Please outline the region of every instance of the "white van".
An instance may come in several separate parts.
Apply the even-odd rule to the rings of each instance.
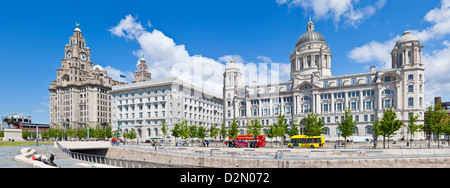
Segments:
[[[370,142],[369,138],[365,137],[355,136],[353,138],[353,142],[356,143]]]

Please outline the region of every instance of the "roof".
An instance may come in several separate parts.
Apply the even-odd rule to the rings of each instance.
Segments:
[[[396,45],[398,45],[406,42],[419,41],[417,37],[411,34],[410,33],[409,31],[405,31],[403,34],[403,36],[399,38],[397,42],[396,41]]]
[[[315,30],[311,30],[309,31],[308,31],[301,36],[297,42],[296,46],[298,46],[304,43],[311,42],[325,42],[326,44],[326,41],[323,35],[318,32],[314,31]]]

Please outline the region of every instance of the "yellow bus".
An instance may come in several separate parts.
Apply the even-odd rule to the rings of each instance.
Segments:
[[[324,147],[325,145],[325,140],[323,136],[316,136],[310,137],[303,135],[296,135],[292,137],[291,136],[288,146],[290,148],[298,147],[311,148],[317,148]]]

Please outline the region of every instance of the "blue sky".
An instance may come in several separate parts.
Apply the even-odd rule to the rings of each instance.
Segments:
[[[425,46],[424,53],[427,70],[426,100],[430,103],[435,96],[442,96],[444,101],[450,101],[449,67],[450,51],[450,0],[281,0],[224,0],[120,1],[14,1],[2,2],[0,9],[0,59],[2,88],[0,94],[0,116],[21,113],[32,116],[35,123],[49,123],[49,85],[56,77],[56,69],[61,67],[61,60],[64,56],[64,45],[68,43],[76,22],[82,23],[80,27],[91,51],[91,61],[107,69],[110,76],[117,79],[119,74],[132,75],[139,57],[145,55],[154,79],[158,79],[176,75],[184,75],[178,67],[171,72],[168,67],[186,61],[207,64],[203,70],[212,74],[204,84],[214,87],[220,86],[222,74],[209,69],[221,70],[229,60],[233,59],[246,68],[259,67],[260,63],[279,63],[280,81],[286,81],[289,65],[289,57],[298,39],[306,30],[306,25],[311,15],[317,31],[323,34],[331,48],[333,56],[332,63],[332,75],[341,75],[368,72],[370,66],[375,65],[378,69],[385,68],[395,41],[404,31],[409,30],[419,38]],[[127,76],[127,81],[132,80],[131,76]],[[196,78],[188,78],[195,82]]]

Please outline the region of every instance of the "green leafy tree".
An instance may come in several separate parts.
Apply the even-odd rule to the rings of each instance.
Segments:
[[[416,124],[417,120],[419,119],[420,115],[418,115],[414,116],[414,113],[411,111],[409,115],[409,119],[407,128],[410,135],[410,141],[412,146],[413,138],[416,132],[420,131],[422,129],[422,125],[420,125]]]
[[[403,124],[403,122],[402,121],[397,119],[397,116],[392,107],[384,110],[383,116],[380,122],[379,130],[380,135],[383,136],[383,148],[385,148],[385,142],[386,136],[388,139],[388,149],[389,147],[389,138],[392,138],[401,127]]]
[[[194,139],[198,137],[197,126],[195,125],[190,125],[192,126],[188,126],[188,130],[189,138],[191,139],[191,143],[192,143]]]
[[[176,123],[175,122],[174,127],[172,130],[172,136],[176,137],[175,138],[175,142],[177,143],[178,142],[177,139],[182,136],[182,131],[181,133],[182,129],[181,131],[183,124],[183,122],[178,122],[180,123]]]
[[[271,139],[276,137],[275,127],[274,125],[270,125],[267,130],[266,136]]]
[[[161,124],[161,131],[164,138],[165,139],[167,138],[165,137],[169,134],[167,134],[168,132],[168,128],[167,124],[165,120],[163,120]]]
[[[288,133],[290,137],[297,135],[299,135],[300,130],[299,129],[299,125],[294,123],[293,123],[292,127]],[[292,121],[295,122],[295,120]]]
[[[450,122],[449,121],[449,117],[445,110],[441,105],[442,104],[436,104],[433,106],[429,106],[425,114],[425,120],[424,131],[428,133],[429,137],[431,137],[431,133],[438,136],[438,149],[440,146],[440,134],[443,133],[447,126],[449,126]],[[431,140],[429,140],[430,144]]]
[[[228,135],[228,133],[227,129],[224,124],[223,122],[220,130],[220,133],[219,133],[221,137],[221,139],[222,137],[224,141]]]
[[[341,133],[341,136],[345,138],[343,139],[346,140],[349,136],[353,135],[355,131],[354,127],[356,126],[357,122],[353,120],[353,115],[352,117],[350,108],[347,108],[343,115],[344,115],[344,118],[342,122],[338,122],[338,127]],[[346,144],[345,147],[346,149]]]
[[[229,136],[233,139],[237,138],[239,132],[238,127],[238,123],[236,119],[233,119],[232,124],[231,122],[230,129],[229,127],[227,134],[228,132],[228,136]]]
[[[212,126],[208,129],[210,137],[213,138],[214,138],[215,141],[216,139],[219,134],[220,128],[219,128],[215,126]]]
[[[197,136],[199,139],[204,140],[207,136],[208,130],[204,127],[203,126],[199,126],[197,129]]]
[[[325,124],[321,118],[317,115],[310,113],[303,121],[304,129],[303,134],[309,137],[318,136],[322,135],[325,131]]]
[[[113,136],[112,127],[110,126],[106,126],[104,132],[104,136],[108,139],[112,138]]]
[[[76,136],[76,130],[75,130],[70,126],[66,129],[66,133],[69,138],[75,138]]]
[[[257,137],[261,135],[262,134],[262,130],[263,126],[262,127],[261,121],[260,121],[256,119],[252,121],[251,122],[252,129],[251,131],[251,135],[253,135]]]
[[[272,129],[271,131],[272,137],[273,135],[276,139],[277,142],[277,138],[280,137],[282,138],[282,141],[281,146],[283,147],[284,140],[285,134],[289,133],[288,132],[288,128],[289,124],[288,125],[287,120],[284,115],[279,115],[276,121],[270,128]]]
[[[246,129],[245,133],[248,137],[248,135],[252,135],[253,126],[253,122],[254,121],[251,120],[247,121],[246,125],[247,129]]]
[[[373,124],[373,131],[374,145],[374,149],[376,149],[379,135],[380,135],[380,122],[377,118]]]

